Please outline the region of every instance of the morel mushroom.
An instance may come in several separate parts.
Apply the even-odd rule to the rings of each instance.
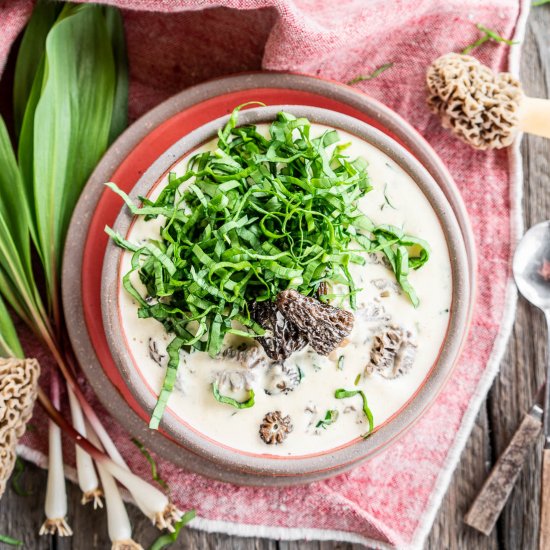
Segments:
[[[251,305],[250,310],[252,318],[264,328],[268,333],[264,336],[257,339],[262,346],[269,357],[277,361],[283,361],[296,351],[303,349],[307,344],[307,340],[305,336],[293,322],[282,315],[275,302],[256,302]]]
[[[353,329],[354,317],[352,313],[321,302],[313,298],[305,296],[294,290],[286,290],[279,293],[277,297],[277,306],[286,319],[295,324],[304,335],[308,342],[316,352],[322,355],[327,355],[339,345],[345,337],[349,335]]]
[[[33,408],[36,398],[40,368],[38,362],[34,359],[18,359],[14,358],[0,359],[0,497],[4,492],[6,483],[13,469],[16,458],[15,448],[18,441],[25,431],[26,425],[32,415]]]
[[[502,148],[510,145],[519,130],[550,138],[550,101],[525,97],[519,81],[509,73],[495,73],[472,56],[454,53],[449,53],[435,60],[427,70],[428,105],[432,111],[440,116],[443,127],[450,129],[463,141],[478,149]]]
[[[280,411],[274,411],[266,414],[260,426],[259,434],[262,439],[266,444],[281,444],[286,438],[293,428],[291,421],[290,416],[283,417]]]
[[[405,374],[411,369],[415,359],[417,345],[412,340],[412,333],[401,328],[395,325],[390,325],[384,329],[382,333],[378,334],[374,338],[370,356],[370,361],[366,368],[368,374],[375,372],[388,379],[393,379]]]
[[[289,365],[278,363],[274,363],[269,368],[266,375],[267,380],[265,389],[265,393],[269,395],[274,395],[280,393],[286,394],[295,389],[300,384],[301,376],[299,368],[295,365]]]

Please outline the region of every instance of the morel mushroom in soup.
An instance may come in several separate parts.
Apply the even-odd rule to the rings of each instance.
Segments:
[[[174,195],[174,182],[188,171],[190,158],[181,160],[147,198],[167,215],[137,216],[126,239],[136,247],[124,253],[120,277],[129,272],[135,293],[129,293],[126,285],[120,285],[121,318],[136,368],[157,396],[164,387],[165,406],[200,433],[229,447],[258,454],[296,456],[326,451],[366,437],[399,411],[420,387],[437,358],[447,330],[451,300],[450,260],[443,230],[431,206],[412,178],[380,150],[343,131],[296,120],[288,131],[292,116],[282,113],[273,124],[240,129],[248,138],[229,128],[221,141],[212,141],[193,153],[204,173],[225,175],[208,179],[182,178],[181,189]],[[153,243],[143,254],[139,270],[135,264],[135,248]],[[177,368],[175,380],[167,384],[166,372]],[[161,242],[162,254],[149,251]],[[170,192],[161,193],[170,180]],[[190,224],[200,225],[191,232]]]

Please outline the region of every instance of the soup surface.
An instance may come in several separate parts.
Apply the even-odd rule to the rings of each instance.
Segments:
[[[447,331],[451,301],[451,270],[447,244],[439,221],[426,198],[410,176],[381,151],[356,137],[339,130],[341,141],[351,143],[345,154],[366,159],[372,190],[359,200],[359,208],[376,224],[391,224],[428,241],[431,249],[429,262],[410,274],[409,279],[420,300],[416,309],[397,283],[393,273],[380,253],[364,253],[366,265],[351,264],[350,269],[359,289],[352,332],[328,357],[317,354],[309,345],[293,354],[282,363],[270,360],[256,340],[227,334],[222,352],[216,359],[203,352],[182,352],[174,390],[169,398],[168,407],[184,422],[203,435],[232,448],[258,454],[293,456],[323,452],[349,443],[368,432],[369,426],[360,394],[336,398],[336,389],[363,392],[373,417],[375,429],[396,414],[421,385],[436,361]],[[160,392],[168,360],[166,348],[172,337],[157,320],[138,318],[138,304],[120,284],[119,296],[121,321],[136,368],[156,396]],[[293,428],[280,444],[267,444],[260,436],[260,428],[267,414],[278,410]],[[134,221],[126,238],[135,243],[158,238],[160,227],[166,221],[161,217],[147,221],[141,216]],[[245,402],[252,388],[256,403],[251,408],[239,409],[216,400],[211,389],[215,381],[220,393]],[[124,251],[119,277],[130,270],[131,253]],[[171,169],[178,175],[185,173],[188,159],[184,158]],[[346,298],[330,300],[332,305],[351,310]],[[165,177],[149,196],[155,199],[168,182]],[[321,135],[328,128],[313,124],[311,133]],[[135,287],[146,292],[135,272],[131,277]],[[199,151],[216,148],[213,141],[201,147]],[[336,285],[330,289],[331,294],[346,293]],[[257,130],[266,134],[268,125],[260,125]]]

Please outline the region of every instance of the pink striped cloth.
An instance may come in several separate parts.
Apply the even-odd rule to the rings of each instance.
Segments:
[[[264,69],[299,72],[345,82],[391,61],[395,65],[374,80],[356,86],[394,109],[417,128],[436,149],[452,173],[464,197],[474,227],[479,257],[484,259],[478,272],[479,288],[476,311],[469,341],[460,363],[440,397],[414,429],[392,447],[368,463],[336,478],[302,487],[270,489],[230,486],[189,473],[159,459],[159,469],[172,488],[175,500],[183,508],[197,509],[196,527],[238,534],[261,534],[278,538],[310,538],[352,540],[378,547],[421,547],[482,399],[495,372],[505,336],[513,310],[514,295],[509,286],[510,247],[519,229],[513,221],[517,206],[517,151],[477,152],[451,137],[425,107],[424,75],[428,63],[443,53],[460,50],[479,36],[475,23],[482,23],[506,37],[521,36],[527,8],[518,0],[370,0],[226,0],[107,0],[123,9],[131,67],[130,116],[134,119],[179,90],[213,77],[241,71]],[[0,71],[32,8],[31,0],[0,0]],[[100,412],[114,440],[132,468],[148,479],[148,466],[124,432],[101,408],[88,388],[88,395]],[[40,410],[33,421],[39,428],[26,436],[21,452],[40,463],[45,452],[45,423]],[[498,70],[508,69],[510,51],[505,45],[488,43],[475,52],[483,62]],[[29,355],[40,353],[29,336],[25,338]],[[72,462],[72,445],[66,442],[68,464]],[[50,359],[41,356],[44,367]]]

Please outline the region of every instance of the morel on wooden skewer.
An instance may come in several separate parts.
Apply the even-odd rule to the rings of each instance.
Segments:
[[[506,147],[512,144],[518,132],[525,132],[550,138],[550,100],[530,98],[523,93],[520,82],[510,73],[495,73],[472,56],[454,53],[450,53],[440,57],[431,64],[427,71],[428,105],[432,111],[440,116],[443,126],[451,130],[463,141],[478,149],[496,149]]]
[[[40,370],[38,362],[34,359],[0,358],[0,497],[5,490],[6,482],[10,476],[16,460],[16,445],[25,431],[27,423],[31,417],[37,394],[37,387]]]

